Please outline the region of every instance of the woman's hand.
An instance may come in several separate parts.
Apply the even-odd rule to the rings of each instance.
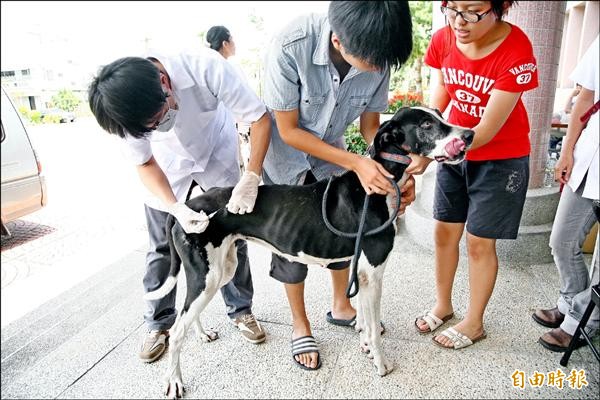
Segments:
[[[418,155],[416,154],[410,153],[409,156],[412,160],[405,172],[410,174],[414,174],[418,175],[422,174],[433,160],[433,159],[423,156]]]
[[[400,208],[397,215],[400,216],[404,214],[406,207],[412,203],[416,199],[415,180],[413,176],[410,176],[403,185],[400,189],[401,195],[400,204]],[[395,191],[392,195],[392,203],[395,208],[396,202],[396,196]]]

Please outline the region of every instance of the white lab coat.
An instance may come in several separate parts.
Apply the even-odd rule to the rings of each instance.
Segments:
[[[599,118],[600,112],[596,112],[589,120],[586,127],[581,134],[574,148],[574,163],[572,173],[567,185],[575,192],[581,184],[586,174],[587,176],[583,190],[582,197],[592,199],[599,199],[600,174],[599,151],[600,134],[599,130],[600,120]],[[595,40],[590,46],[580,61],[570,77],[573,81],[580,84],[585,88],[594,91],[594,103],[598,101],[600,96],[599,79],[599,40],[597,35]]]
[[[209,49],[200,49],[171,56],[152,52],[146,55],[160,61],[169,75],[175,98],[179,107],[175,127],[168,132],[153,131],[149,137],[141,139],[128,138],[124,141],[126,151],[130,159],[137,165],[145,163],[153,155],[164,172],[178,201],[184,200],[193,179],[205,190],[211,187],[235,185],[239,180],[238,137],[232,117],[238,120],[250,123],[257,121],[266,111],[264,104],[256,95],[240,78],[232,66],[219,54]],[[165,211],[164,204],[151,194],[146,201],[147,206]]]

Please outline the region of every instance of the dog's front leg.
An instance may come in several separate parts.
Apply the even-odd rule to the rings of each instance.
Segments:
[[[376,267],[371,266],[363,254],[359,261],[358,279],[359,281],[359,309],[361,310],[364,327],[361,333],[361,344],[366,344],[369,354],[369,358],[372,358],[379,375],[383,376],[392,371],[393,366],[385,357],[382,344],[380,322],[381,324],[380,306],[383,274],[385,267],[385,263]]]
[[[202,325],[199,317],[194,320],[194,327],[197,334],[200,338],[203,343],[208,343],[218,339],[218,332],[212,329],[207,329],[205,330]]]

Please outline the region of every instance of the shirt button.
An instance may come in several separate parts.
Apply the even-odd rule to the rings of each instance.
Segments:
[[[339,105],[339,103],[335,103],[335,107],[338,107]]]
[[[329,128],[332,128],[333,125],[329,125]]]

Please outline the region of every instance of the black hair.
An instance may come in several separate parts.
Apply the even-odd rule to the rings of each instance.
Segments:
[[[504,7],[504,3],[508,3],[508,5],[507,9],[511,7],[513,4],[517,4],[518,2],[514,0],[492,0],[490,1],[491,5],[491,9],[493,13],[494,14],[499,18],[497,19],[502,19],[505,13]],[[447,7],[448,0],[444,0],[443,2],[442,0],[442,6]]]
[[[492,13],[497,16],[500,21],[506,13],[507,10],[514,4],[518,4],[518,1],[514,0],[491,0],[490,2]],[[452,45],[452,39],[454,35],[450,26],[450,24],[446,18],[445,34],[444,39],[444,51],[443,49],[444,58],[450,53]],[[448,1],[444,0],[441,4],[443,7],[447,7]],[[504,3],[509,3],[505,11],[504,7]]]
[[[146,137],[151,130],[145,126],[164,106],[167,97],[161,86],[159,69],[148,59],[137,57],[126,57],[117,60],[101,68],[89,87],[88,96],[90,108],[100,126],[110,133],[115,134],[123,138],[128,134],[136,138]]]
[[[222,48],[223,41],[229,41],[231,37],[229,30],[223,26],[212,26],[208,31],[206,35],[206,40],[209,44],[211,49],[218,51]]]
[[[412,51],[412,24],[409,6],[407,1],[331,1],[328,12],[328,17],[332,32],[336,34],[347,53],[379,68],[398,67],[407,61]]]

